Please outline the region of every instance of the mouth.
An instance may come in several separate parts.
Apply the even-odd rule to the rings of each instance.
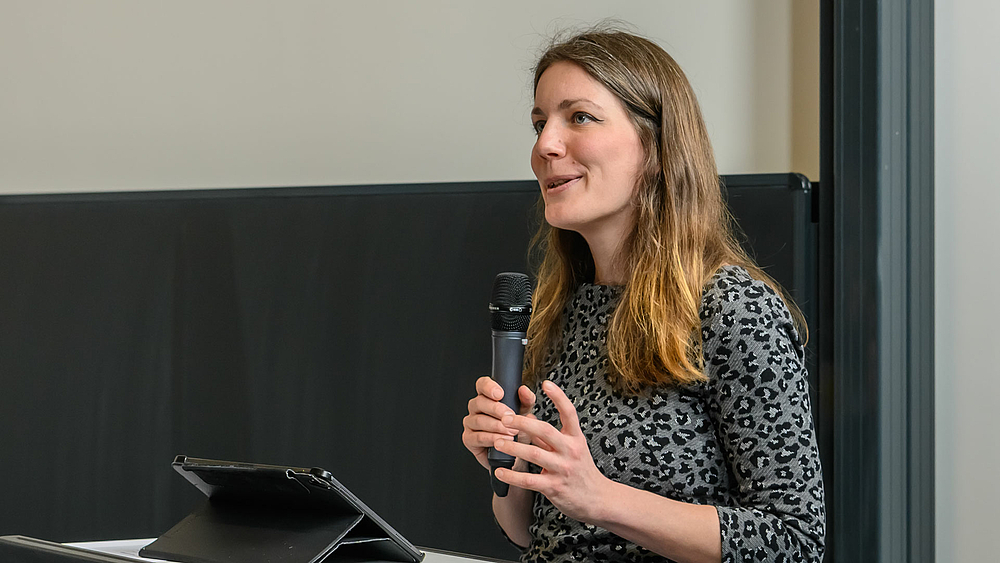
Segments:
[[[578,181],[582,177],[578,176],[573,177],[562,177],[553,179],[548,182],[546,186],[547,191],[551,192],[554,191],[560,191],[567,188]]]

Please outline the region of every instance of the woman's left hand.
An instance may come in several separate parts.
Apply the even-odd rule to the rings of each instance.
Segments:
[[[580,428],[578,415],[574,405],[561,389],[549,380],[542,383],[542,389],[554,404],[560,416],[562,429],[558,430],[546,422],[522,416],[506,415],[501,422],[508,428],[523,432],[531,437],[531,443],[522,443],[512,440],[497,440],[494,445],[496,449],[527,461],[541,467],[541,473],[535,474],[504,469],[496,469],[497,478],[513,486],[536,491],[544,495],[553,505],[567,516],[582,522],[591,523],[599,519],[601,511],[613,482],[602,474],[595,465],[585,436]]]

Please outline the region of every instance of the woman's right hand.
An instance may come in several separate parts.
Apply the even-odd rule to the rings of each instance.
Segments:
[[[489,469],[489,463],[487,458],[488,448],[492,447],[497,439],[514,439],[518,431],[505,427],[500,421],[505,414],[513,414],[512,410],[499,401],[503,398],[503,390],[499,384],[487,375],[476,380],[477,395],[468,402],[469,414],[463,420],[464,431],[462,437],[464,445],[476,458],[483,467]],[[518,414],[535,418],[530,413],[535,401],[535,396],[527,386],[521,385],[518,390],[521,408]],[[529,437],[521,436],[517,439],[522,442],[530,441]]]

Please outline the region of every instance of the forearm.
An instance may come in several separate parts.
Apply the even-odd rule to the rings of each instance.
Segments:
[[[497,521],[510,540],[521,547],[527,547],[531,541],[528,529],[531,522],[531,515],[533,496],[533,492],[517,487],[511,486],[507,496],[499,497],[494,493],[492,503],[493,511]]]
[[[599,511],[591,523],[654,552],[680,563],[719,563],[721,559],[721,541],[719,517],[715,506],[690,504],[674,500],[609,480]]]

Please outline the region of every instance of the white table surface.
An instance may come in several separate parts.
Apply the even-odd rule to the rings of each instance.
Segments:
[[[138,562],[164,563],[164,560],[145,558],[138,555],[140,549],[155,540],[155,538],[137,539],[82,542],[64,544],[69,546],[126,557]],[[417,547],[426,554],[423,563],[494,563],[501,560],[493,559],[488,559],[426,548]]]

